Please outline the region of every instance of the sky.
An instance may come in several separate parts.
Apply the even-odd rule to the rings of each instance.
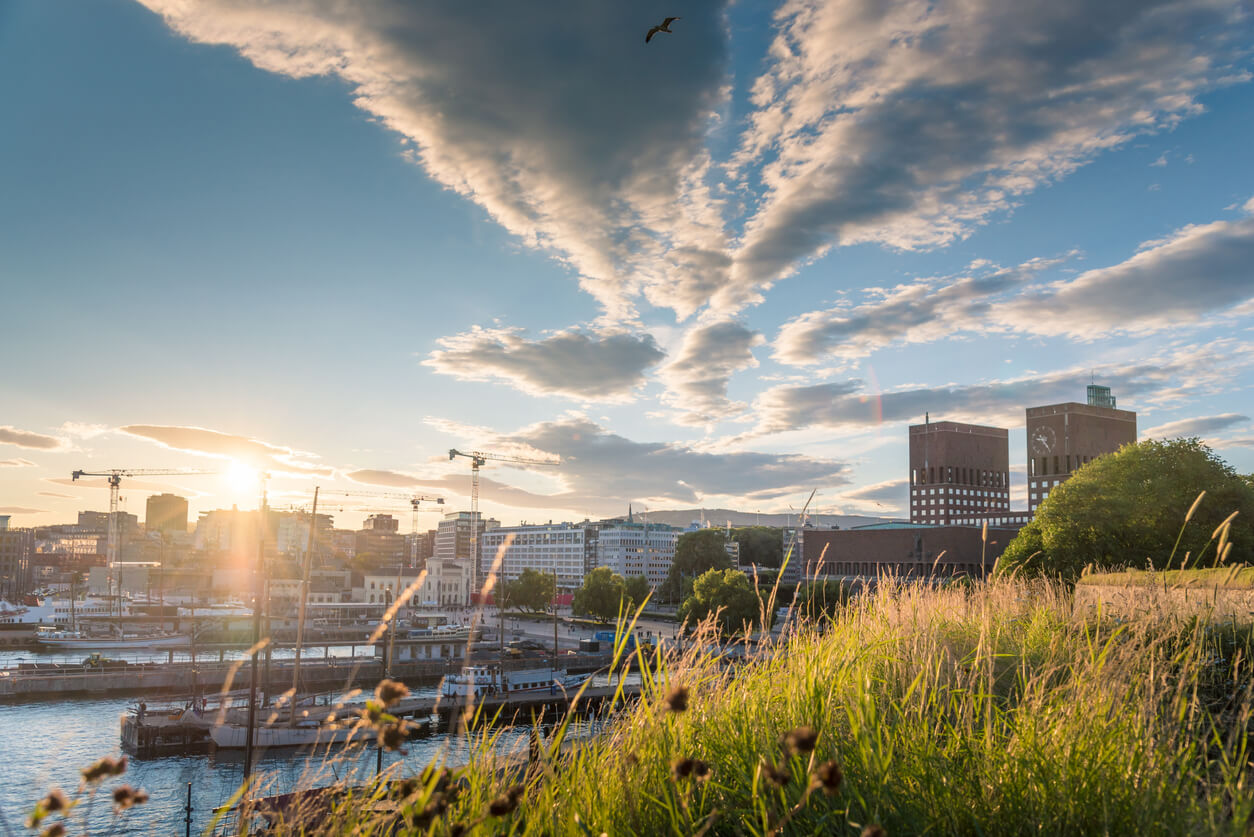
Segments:
[[[600,517],[643,508],[726,508],[777,513],[806,503],[822,513],[905,515],[908,426],[925,417],[1009,427],[1015,508],[1024,508],[1025,408],[1083,399],[1090,381],[1110,386],[1145,438],[1201,437],[1238,471],[1254,471],[1254,163],[1254,14],[1248,4],[1206,0],[889,2],[672,0],[515,2],[156,0],[0,0],[0,509],[17,527],[71,521],[78,510],[107,508],[103,479],[71,480],[72,470],[144,469],[210,472],[126,478],[121,508],[141,516],[150,492],[184,493],[194,510],[257,506],[262,470],[271,507],[307,507],[315,485],[341,527],[377,511],[408,516],[404,494],[441,495],[448,510],[469,508],[469,463],[450,447],[561,464],[491,463],[484,469],[480,508],[507,523]],[[680,18],[646,44],[645,32],[669,15]]]

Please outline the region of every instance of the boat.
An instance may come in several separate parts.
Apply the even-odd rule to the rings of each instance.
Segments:
[[[467,666],[458,674],[447,675],[442,682],[441,691],[445,697],[462,698],[477,698],[500,694],[515,695],[545,693],[554,694],[576,690],[592,678],[592,673],[569,675],[566,671],[547,668],[523,669],[504,673],[497,666]]]
[[[58,630],[45,628],[38,631],[35,636],[36,642],[41,646],[49,649],[75,651],[144,650],[144,649],[185,647],[191,644],[191,637],[186,634],[162,633],[118,633],[107,635],[92,635],[79,631]]]
[[[285,723],[260,727],[255,730],[253,741],[254,746],[263,748],[278,747],[299,747],[347,742],[358,731],[354,725],[325,724],[314,720],[303,720],[289,726]],[[209,734],[212,741],[219,749],[244,749],[247,744],[247,724],[222,724],[211,728]],[[367,736],[359,734],[358,739],[366,740]]]

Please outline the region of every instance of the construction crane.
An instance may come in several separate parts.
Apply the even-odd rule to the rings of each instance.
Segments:
[[[445,501],[443,497],[417,494],[408,494],[396,492],[377,492],[332,490],[324,493],[329,497],[345,497],[404,500],[409,503],[411,510],[411,529],[413,536],[411,540],[411,565],[416,566],[417,562],[417,543],[418,517],[424,503],[433,503],[443,506]]]
[[[472,575],[471,592],[477,593],[479,589],[479,569],[480,557],[478,553],[478,534],[479,528],[478,505],[480,480],[479,479],[479,469],[489,461],[495,461],[513,464],[548,466],[560,465],[560,459],[550,459],[546,460],[507,456],[478,451],[463,452],[456,449],[449,449],[450,462],[460,456],[471,460],[471,552]]]
[[[120,535],[117,515],[120,485],[122,477],[145,476],[177,476],[214,475],[216,471],[182,469],[178,470],[156,469],[109,469],[99,472],[90,472],[83,470],[72,471],[72,481],[76,481],[81,477],[103,477],[107,479],[110,490],[110,503],[108,525],[107,567],[113,568],[118,561]]]

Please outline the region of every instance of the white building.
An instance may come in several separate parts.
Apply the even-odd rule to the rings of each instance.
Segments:
[[[596,566],[597,527],[588,523],[543,524],[490,529],[481,536],[481,574],[485,579],[498,559],[498,552],[502,552],[498,577],[505,580],[515,580],[528,568],[556,576],[558,588],[573,589],[582,585],[586,570]]]
[[[309,515],[305,513],[283,513],[279,515],[276,538],[277,549],[280,553],[295,556],[302,556],[309,543]],[[318,514],[315,536],[315,555],[320,546],[327,547],[331,544],[333,521],[330,515]]]
[[[620,523],[600,529],[597,548],[597,566],[606,566],[625,578],[642,575],[647,578],[651,586],[656,587],[665,582],[673,562],[677,540],[682,533],[679,529],[670,526],[633,523]]]

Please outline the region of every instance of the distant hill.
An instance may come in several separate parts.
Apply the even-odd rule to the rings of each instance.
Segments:
[[[647,522],[682,527],[686,527],[694,521],[705,520],[716,526],[724,526],[729,520],[733,527],[757,525],[776,527],[783,527],[796,524],[796,515],[747,512],[728,509],[690,509],[686,510],[648,510]],[[897,519],[892,518],[852,515],[810,514],[809,523],[820,528],[829,528],[834,525],[843,529],[857,526],[881,523]],[[637,510],[635,519],[643,521],[647,515]]]

